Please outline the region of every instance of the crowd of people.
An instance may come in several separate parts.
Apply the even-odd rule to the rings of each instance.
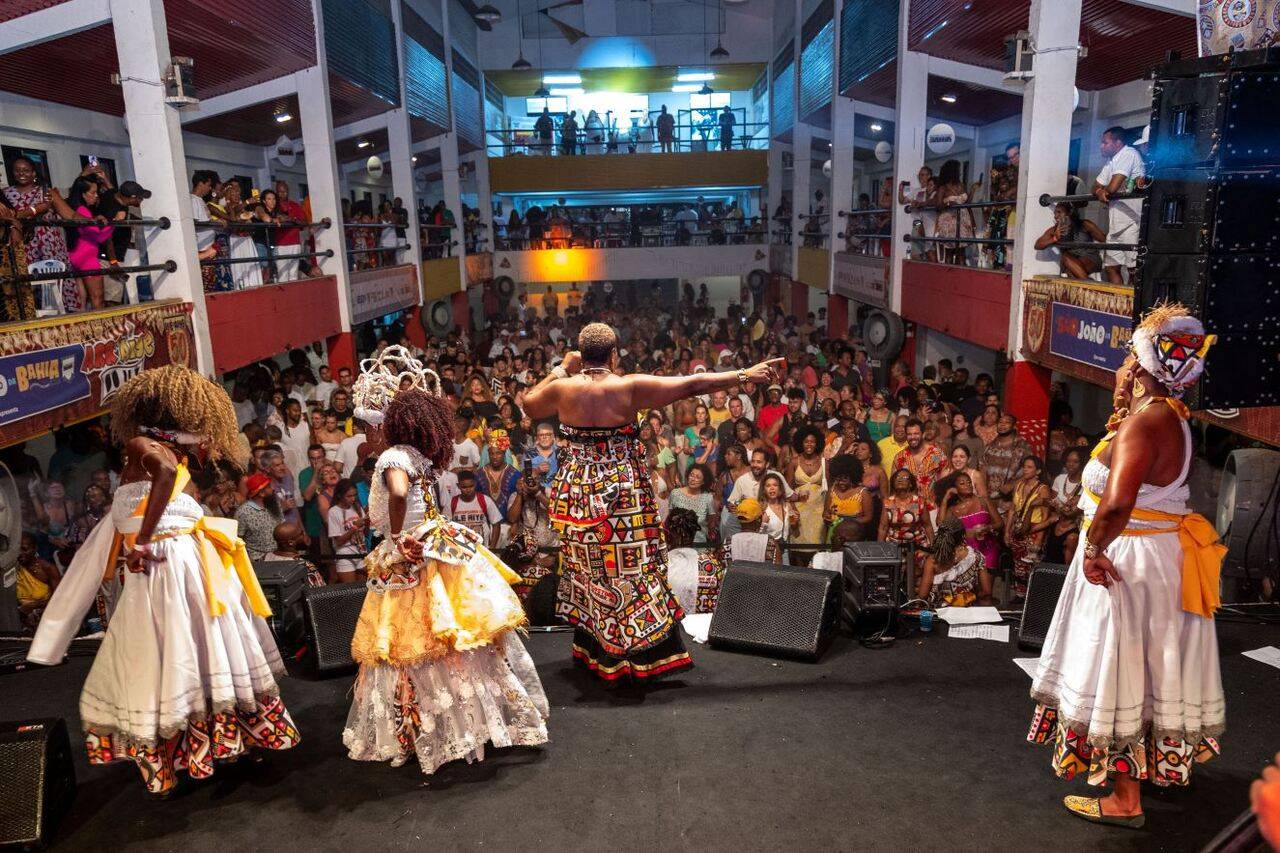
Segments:
[[[664,103],[656,113],[632,117],[626,127],[620,129],[618,118],[609,110],[603,117],[593,108],[580,118],[577,109],[554,115],[545,105],[530,131],[519,131],[503,146],[505,154],[516,150],[535,155],[555,155],[564,156],[648,152],[670,153],[675,150],[699,146],[704,150],[718,149],[725,151],[748,146],[751,136],[741,132],[737,115],[728,104],[718,110],[712,109],[691,111],[688,125],[678,126],[676,119]],[[687,139],[680,139],[680,130],[688,129]],[[519,137],[529,137],[527,142],[520,141]]]
[[[454,454],[433,488],[442,513],[472,529],[494,549],[507,550],[529,584],[553,570],[556,535],[549,521],[546,491],[559,464],[561,437],[555,422],[535,422],[522,412],[523,396],[565,356],[584,317],[602,317],[619,331],[622,370],[672,375],[731,370],[771,357],[786,358],[786,377],[779,384],[741,386],[646,413],[639,426],[663,519],[688,512],[696,523],[690,545],[707,552],[727,549],[739,532],[763,534],[771,558],[802,564],[816,551],[864,540],[896,541],[916,563],[920,597],[936,601],[953,560],[974,552],[982,561],[964,584],[946,580],[946,596],[957,601],[991,598],[996,577],[1010,579],[1017,595],[1036,560],[1066,561],[1075,549],[1085,438],[1071,423],[1071,410],[1058,393],[1046,459],[1022,439],[991,378],[941,359],[914,376],[905,362],[895,362],[881,384],[856,341],[825,335],[825,316],[789,317],[763,294],[743,289],[741,304],[716,317],[705,293],[685,284],[678,305],[641,316],[614,306],[614,293],[591,287],[576,300],[559,300],[555,293],[484,301],[489,326],[479,335],[459,331],[422,349],[399,339],[441,375],[454,418]],[[312,582],[354,580],[372,543],[366,508],[372,467],[386,440],[358,417],[351,398],[356,373],[346,366],[332,371],[320,344],[290,352],[287,363],[262,362],[227,378],[248,465],[244,470],[225,463],[196,475],[194,485],[206,514],[236,519],[252,559],[305,555],[315,565]],[[18,445],[4,453],[27,498],[24,517],[31,539],[19,566],[24,611],[33,622],[79,542],[110,507],[121,460],[100,426],[92,423],[62,430],[47,472]],[[951,543],[939,558],[939,539]]]
[[[522,211],[513,206],[504,220],[498,223],[498,250],[593,248],[628,248],[648,246],[673,246],[699,243],[713,245],[764,243],[764,229],[759,216],[748,216],[736,200],[726,202],[698,196],[693,201],[630,206],[569,206],[565,197],[544,208],[534,202]]]

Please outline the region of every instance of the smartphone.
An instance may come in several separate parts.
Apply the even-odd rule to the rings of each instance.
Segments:
[[[88,158],[88,164],[92,167],[96,167],[99,165],[99,161],[96,155],[90,155]]]
[[[255,187],[251,189],[251,197],[254,199],[258,199],[260,196],[260,189]]]

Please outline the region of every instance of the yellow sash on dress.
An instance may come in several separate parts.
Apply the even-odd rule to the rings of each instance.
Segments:
[[[1219,588],[1221,564],[1228,548],[1220,543],[1217,531],[1203,515],[1196,513],[1182,515],[1135,507],[1130,514],[1130,519],[1172,523],[1173,527],[1151,528],[1136,528],[1128,527],[1121,532],[1121,536],[1141,536],[1177,532],[1183,553],[1181,593],[1183,611],[1211,619],[1215,611],[1221,606]],[[1087,494],[1096,502],[1100,502],[1100,496],[1086,489]]]
[[[200,551],[206,593],[212,617],[222,616],[226,611],[225,596],[225,583],[233,570],[238,576],[254,613],[264,618],[270,617],[272,613],[248,556],[244,543],[237,535],[238,525],[235,520],[204,515],[188,529],[171,531],[157,536],[155,540],[184,535],[192,535]],[[117,532],[106,568],[106,578],[111,577],[118,558],[120,545],[126,542],[132,547],[137,535],[133,533],[122,536]],[[177,468],[174,486],[169,497],[170,502],[184,490],[191,478],[185,463],[180,463]],[[134,510],[133,517],[144,516],[150,494]]]

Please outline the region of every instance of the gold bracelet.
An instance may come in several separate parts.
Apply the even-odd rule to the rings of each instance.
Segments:
[[[1100,553],[1097,545],[1086,538],[1084,546],[1084,556],[1088,559],[1095,559]]]
[[[737,379],[739,384],[745,384],[750,381],[747,373],[746,369],[739,369],[737,372]]]

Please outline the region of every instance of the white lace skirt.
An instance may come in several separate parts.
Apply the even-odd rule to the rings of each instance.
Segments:
[[[151,745],[184,729],[188,721],[232,709],[254,711],[260,698],[279,695],[275,677],[284,674],[284,667],[266,621],[253,614],[234,572],[225,581],[226,613],[212,618],[195,540],[187,535],[155,540],[155,550],[167,561],[147,574],[127,573],[117,606],[81,694],[80,711],[85,731],[114,734],[128,742]]]
[[[1123,580],[1108,587],[1088,583],[1083,574],[1083,547],[1076,551],[1043,649],[1031,694],[1036,701],[1057,710],[1059,720],[1077,733],[1087,733],[1088,744],[1097,749],[1115,750],[1139,742],[1148,731],[1155,737],[1176,737],[1194,745],[1206,737],[1216,737],[1224,730],[1225,710],[1214,621],[1181,610],[1182,551],[1177,533],[1154,535],[1120,536],[1106,550]]]
[[[540,745],[548,741],[546,722],[550,709],[532,661],[515,631],[506,631],[497,643],[465,651],[459,651],[403,668],[386,664],[362,665],[355,687],[355,695],[342,738],[352,760],[389,761],[397,767],[415,755],[424,774],[429,775],[446,763],[463,758],[469,762],[483,760],[486,743],[500,747]]]

